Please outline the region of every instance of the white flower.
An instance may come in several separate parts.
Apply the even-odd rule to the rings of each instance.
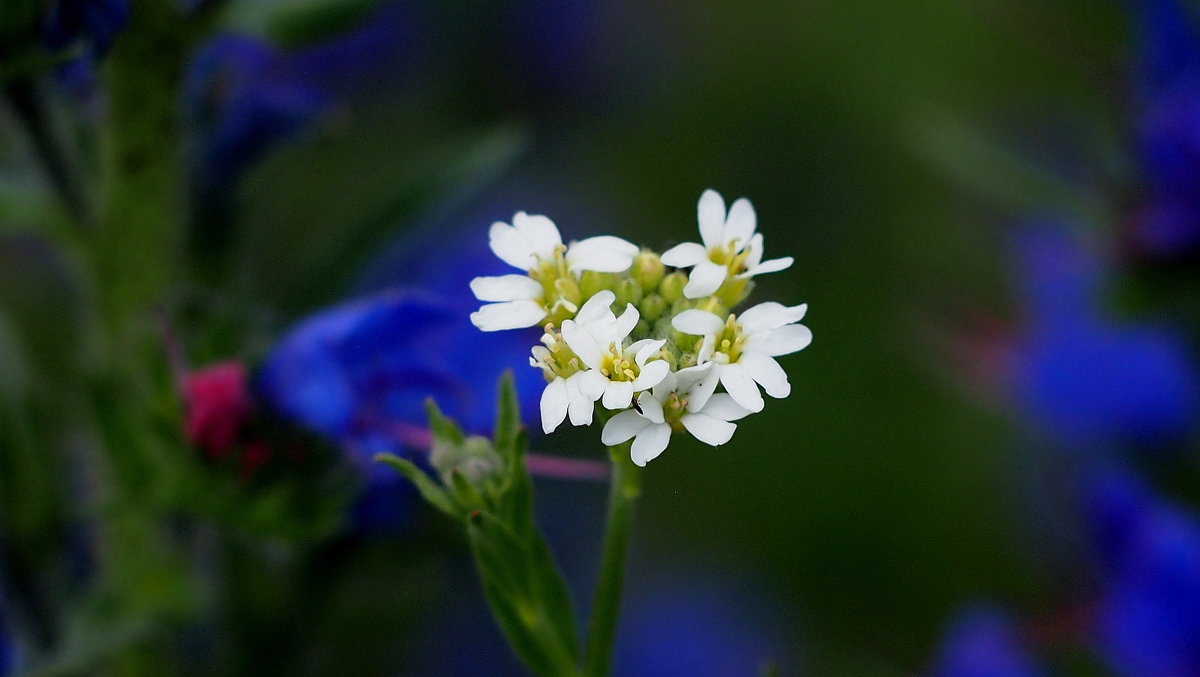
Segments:
[[[575,281],[580,273],[588,270],[606,273],[619,273],[628,270],[639,251],[638,247],[620,238],[609,236],[592,237],[564,246],[555,222],[542,215],[531,215],[521,211],[514,215],[512,224],[494,222],[489,231],[489,246],[500,259],[526,273],[474,278],[471,288],[477,299],[488,303],[471,315],[471,322],[484,331],[495,331],[535,326],[553,314],[574,314],[579,293]]]
[[[620,317],[615,316],[610,307],[615,301],[615,293],[603,289],[586,302],[573,320],[566,320],[562,323],[561,334],[567,346],[588,369],[582,373],[578,386],[581,393],[592,401],[601,400],[606,409],[615,410],[630,407],[634,393],[649,389],[659,383],[670,371],[669,365],[663,359],[652,359],[661,349],[666,341],[646,339],[625,347],[624,342],[637,324],[639,316],[635,307],[629,303]]]
[[[727,394],[722,394],[699,396],[704,388],[707,375],[714,371],[714,364],[710,363],[670,373],[648,393],[642,393],[637,400],[640,411],[633,409],[620,412],[607,422],[602,432],[602,443],[611,446],[634,439],[631,449],[631,458],[636,465],[643,466],[664,451],[674,430],[686,430],[699,440],[712,446],[718,446],[729,441],[737,428],[733,422],[750,414]]]
[[[697,214],[702,243],[682,243],[665,252],[660,259],[664,264],[680,268],[693,267],[683,294],[688,298],[702,298],[714,294],[730,276],[739,279],[748,279],[756,275],[783,270],[792,265],[793,257],[787,257],[763,261],[763,235],[756,233],[756,215],[753,207],[747,198],[737,199],[726,213],[724,200],[716,191],[709,189],[704,192],[698,201]]]
[[[698,364],[713,362],[721,384],[739,405],[752,412],[762,411],[764,404],[758,385],[771,397],[784,398],[791,392],[786,373],[774,358],[802,350],[812,342],[812,333],[807,327],[796,323],[803,319],[807,309],[806,303],[789,308],[772,301],[753,306],[739,316],[730,315],[726,321],[709,312],[694,309],[681,312],[672,319],[672,326],[681,333],[703,336],[698,356]]]

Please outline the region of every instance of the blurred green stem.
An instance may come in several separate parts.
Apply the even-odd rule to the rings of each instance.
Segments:
[[[605,677],[609,672],[617,628],[625,567],[632,527],[634,505],[640,493],[640,468],[633,464],[630,457],[630,443],[608,448],[613,467],[601,567],[594,598],[584,659],[583,673],[585,677]]]
[[[4,92],[17,117],[27,131],[37,154],[41,160],[52,185],[75,224],[81,227],[90,226],[91,215],[78,168],[72,164],[65,145],[54,128],[54,120],[44,94],[33,81],[25,79],[9,81],[4,87]]]

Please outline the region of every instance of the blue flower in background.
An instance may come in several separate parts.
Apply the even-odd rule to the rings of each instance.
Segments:
[[[614,659],[616,677],[692,677],[698,675],[755,675],[768,663],[788,664],[790,656],[783,654],[790,649],[778,633],[781,623],[766,612],[767,604],[747,604],[744,589],[736,590],[695,574],[663,586],[633,586],[624,607]]]
[[[1087,476],[1086,513],[1101,567],[1102,583],[1093,638],[1096,651],[1117,674],[1129,677],[1186,677],[1200,675],[1200,519],[1153,494],[1141,480],[1123,471],[1104,469]]]
[[[2,616],[0,616],[0,677],[16,673],[18,661],[18,652],[13,638],[10,634],[6,624]],[[0,595],[0,603],[4,600]]]
[[[77,47],[94,59],[98,59],[108,52],[116,37],[128,22],[130,10],[126,0],[58,0],[51,3],[47,15],[44,38],[47,47],[56,51]]]
[[[1137,23],[1139,56],[1136,62],[1136,85],[1139,110],[1136,138],[1147,190],[1147,204],[1136,220],[1138,245],[1150,254],[1162,256],[1190,253],[1200,246],[1200,39],[1194,14],[1178,0],[1139,0]]]
[[[190,61],[183,86],[182,105],[195,135],[193,182],[198,204],[220,199],[242,173],[276,145],[305,131],[320,117],[358,92],[386,88],[407,72],[403,67],[408,51],[410,24],[400,6],[388,5],[352,31],[331,40],[289,52],[280,51],[253,38],[230,35],[216,36],[199,48]]]
[[[1099,301],[1106,274],[1099,259],[1084,249],[1068,231],[1059,227],[1043,227],[1025,232],[1018,242],[1018,273],[1028,318],[1016,351],[1016,392],[1028,417],[1068,447],[1106,448],[1124,444],[1157,445],[1177,441],[1192,431],[1198,410],[1197,371],[1184,341],[1166,328],[1143,323],[1120,323],[1104,316]]]
[[[981,606],[967,609],[957,616],[945,634],[935,666],[931,673],[932,677],[1033,677],[1045,674],[1033,657],[1007,615],[996,609]]]

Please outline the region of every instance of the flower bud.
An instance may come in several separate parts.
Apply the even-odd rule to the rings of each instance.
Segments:
[[[665,299],[657,294],[650,294],[645,296],[638,305],[638,309],[641,317],[649,323],[653,323],[667,311],[669,305]]]
[[[664,277],[661,281],[658,289],[659,295],[669,303],[674,303],[683,298],[683,290],[688,281],[688,276],[681,272],[677,271]]]
[[[568,277],[556,279],[554,283],[555,290],[560,298],[568,301],[575,306],[579,306],[583,300],[583,295],[579,286],[576,282]]]
[[[487,438],[478,436],[470,436],[465,439],[461,445],[457,445],[437,440],[433,446],[430,457],[430,463],[441,476],[444,484],[452,486],[452,473],[459,472],[473,487],[486,489],[499,481],[503,466],[502,460]]]
[[[614,290],[619,279],[616,275],[608,273],[601,273],[593,271],[584,271],[580,277],[579,286],[583,299],[589,299],[601,290]]]
[[[643,297],[643,292],[642,287],[636,280],[627,278],[621,280],[617,285],[614,291],[618,307],[622,307],[626,304],[638,305],[641,301]]]
[[[663,278],[665,271],[665,267],[656,253],[648,250],[642,250],[635,258],[630,273],[632,278],[638,282],[645,291],[654,290]]]

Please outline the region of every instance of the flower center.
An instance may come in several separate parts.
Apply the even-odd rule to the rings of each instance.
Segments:
[[[688,412],[686,408],[688,401],[685,396],[675,392],[671,392],[663,403],[663,412],[664,420],[677,432],[682,432],[684,428],[680,419]]]
[[[735,240],[716,247],[712,247],[708,251],[709,260],[714,263],[728,267],[731,276],[746,270],[745,262],[750,253],[750,249],[747,245],[739,253],[738,249],[742,243]]]
[[[730,314],[721,330],[715,337],[714,356],[718,362],[727,363],[737,362],[744,348],[746,338],[742,333],[735,314]]]
[[[633,359],[627,356],[621,348],[615,343],[611,343],[601,359],[600,370],[601,374],[612,381],[634,381],[640,373],[640,368]]]
[[[547,381],[553,381],[556,377],[567,378],[580,371],[582,363],[578,357],[568,346],[552,323],[547,323],[541,341],[544,346],[535,347],[534,352],[538,365],[543,371]]]
[[[542,301],[548,313],[548,320],[557,327],[564,320],[574,316],[583,300],[582,294],[576,281],[569,271],[565,258],[566,245],[558,245],[550,259],[539,258],[536,266],[528,272],[530,277],[541,284],[543,291]]]

